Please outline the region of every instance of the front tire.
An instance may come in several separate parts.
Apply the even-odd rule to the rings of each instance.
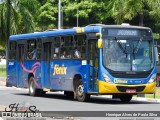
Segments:
[[[84,92],[84,88],[82,84],[82,81],[79,79],[77,82],[76,86],[76,90],[75,93],[76,91],[76,96],[77,100],[81,102],[88,101],[90,99],[90,95]]]
[[[133,96],[134,95],[122,95],[118,98],[120,98],[121,102],[130,102]]]

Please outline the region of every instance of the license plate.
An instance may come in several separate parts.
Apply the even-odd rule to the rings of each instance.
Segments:
[[[136,89],[127,89],[126,92],[129,93],[136,93]]]

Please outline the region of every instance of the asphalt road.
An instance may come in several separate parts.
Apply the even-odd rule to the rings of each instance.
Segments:
[[[28,95],[28,90],[26,89],[11,87],[5,87],[5,78],[1,77],[0,78],[0,111],[4,111],[5,109],[10,110],[9,105],[13,104],[17,105],[18,104],[24,106],[32,106],[32,105],[36,106],[36,109],[42,111],[62,111],[57,114],[50,113],[54,116],[53,118],[47,117],[48,118],[43,120],[50,120],[54,119],[59,120],[70,120],[120,120],[121,118],[124,120],[140,120],[142,117],[134,118],[135,117],[125,117],[125,119],[121,117],[96,117],[101,114],[103,115],[101,116],[105,116],[106,112],[112,111],[116,113],[118,113],[115,111],[128,111],[128,112],[133,114],[132,110],[133,111],[141,112],[154,111],[160,111],[160,101],[158,102],[153,102],[153,100],[146,101],[145,99],[139,100],[132,100],[131,102],[127,103],[121,103],[120,100],[114,100],[110,98],[107,98],[103,96],[92,96],[90,102],[79,102],[75,100],[67,98],[67,97],[63,95],[63,92],[56,92],[48,93],[43,97],[32,97]],[[68,112],[70,111],[76,111],[73,113],[73,112],[70,114],[75,114],[73,116],[77,114],[81,114],[81,116],[85,116],[87,115],[91,117],[68,117],[69,113]],[[160,118],[160,117],[154,117],[153,119],[155,120],[159,120]],[[77,111],[81,111],[81,113],[74,113]],[[147,120],[148,118],[143,117],[144,118],[143,119]],[[84,112],[86,111],[91,111],[89,112]],[[97,116],[93,118],[92,116]],[[104,111],[103,114],[101,111]],[[67,118],[64,117],[67,115]],[[151,116],[149,119],[152,119]],[[64,112],[69,111],[66,113]],[[96,112],[99,111],[99,113]]]
[[[36,106],[38,110],[43,111],[159,111],[160,109],[160,103],[156,102],[142,101],[133,100],[128,103],[121,103],[120,100],[114,100],[110,98],[96,96],[92,96],[90,102],[79,102],[75,100],[67,98],[67,97],[62,94],[62,92],[58,92],[48,93],[43,97],[32,97],[28,95],[28,90],[26,89],[16,88],[10,87],[0,86],[0,105],[7,106],[14,103],[18,104],[25,104],[34,105]]]
[[[6,107],[7,109],[5,110],[10,110],[9,105],[13,104],[18,105],[18,104],[24,106],[28,107],[29,106],[36,106],[36,109],[40,111],[61,111],[57,113],[50,113],[49,116],[55,116],[53,117],[48,117],[43,120],[50,120],[54,119],[59,120],[120,120],[121,117],[105,117],[106,113],[112,110],[114,115],[114,111],[127,111],[132,113],[133,115],[132,111],[138,111],[142,112],[147,111],[160,111],[160,102],[156,102],[142,101],[132,100],[131,102],[127,103],[121,103],[120,100],[113,100],[113,99],[100,96],[92,96],[90,102],[79,102],[75,100],[67,98],[67,97],[63,95],[63,92],[56,92],[48,93],[43,97],[32,97],[28,95],[28,90],[19,88],[11,87],[0,86],[0,111],[4,111]],[[126,120],[141,120],[133,117],[126,117],[122,120],[128,119]],[[154,117],[154,120],[159,120],[160,117]],[[81,113],[74,113],[77,111],[81,111]],[[68,113],[70,111],[75,111],[74,112]],[[73,117],[67,117],[71,115]],[[86,111],[91,111],[89,112],[84,112]],[[80,114],[82,115],[80,117],[79,114]],[[87,117],[89,116],[91,116],[92,117]],[[147,117],[145,120],[148,119]],[[99,111],[99,113],[96,112]],[[102,114],[102,118],[101,115],[101,113]],[[99,117],[96,116],[99,115]]]

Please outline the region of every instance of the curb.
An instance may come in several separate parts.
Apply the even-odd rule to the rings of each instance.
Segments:
[[[133,97],[132,100],[144,101],[153,102],[160,102],[160,99],[148,98],[143,98],[137,97]]]
[[[22,90],[20,91],[24,90],[22,91],[28,91],[30,89],[26,88],[22,88],[12,87],[1,86],[0,84],[0,90],[13,90],[11,89]]]
[[[141,101],[153,102],[157,102],[160,103],[160,99],[148,98],[135,97],[133,96],[132,100]],[[112,95],[99,95],[98,97],[111,98],[112,100]]]

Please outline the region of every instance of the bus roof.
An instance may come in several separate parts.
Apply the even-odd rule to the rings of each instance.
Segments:
[[[50,31],[49,29],[49,31],[37,32],[25,34],[13,35],[9,37],[9,40],[15,40],[30,39],[39,38],[49,36],[54,36],[67,35],[74,34],[78,33],[75,31],[79,28],[76,27],[75,28],[67,29],[63,29]],[[89,25],[85,27],[84,26],[84,30],[85,34],[87,32],[100,32],[100,30],[102,27],[105,28],[127,28],[142,29],[151,29],[147,27],[136,26],[124,25],[110,25],[96,24],[92,24],[90,25]]]

